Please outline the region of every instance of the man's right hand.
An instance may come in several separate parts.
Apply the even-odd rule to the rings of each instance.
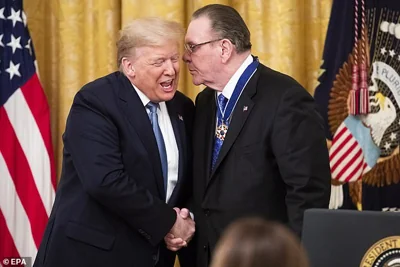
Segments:
[[[195,231],[195,222],[191,219],[189,215],[189,211],[186,209],[179,210],[178,208],[173,208],[177,213],[177,217],[176,221],[174,225],[170,231],[164,239],[167,245],[167,248],[173,251],[176,251],[187,245],[187,244],[192,238]]]

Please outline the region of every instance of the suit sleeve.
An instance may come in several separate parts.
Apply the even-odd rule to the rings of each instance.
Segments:
[[[274,122],[272,134],[272,145],[282,179],[286,187],[286,203],[289,222],[289,226],[301,237],[304,210],[311,208],[328,208],[330,195],[330,185],[331,177],[329,163],[328,151],[324,131],[322,119],[316,109],[313,98],[302,87],[298,86],[286,91],[280,101]]]
[[[106,208],[116,213],[127,222],[130,226],[141,234],[153,245],[157,245],[174,225],[176,218],[176,212],[166,204],[158,198],[153,196],[150,192],[136,183],[135,178],[128,175],[123,166],[118,131],[106,112],[103,104],[94,94],[84,90],[76,95],[67,122],[65,134],[63,135],[65,148],[71,155],[73,163],[83,187],[88,194]]]

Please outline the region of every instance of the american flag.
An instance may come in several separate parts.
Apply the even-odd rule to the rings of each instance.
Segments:
[[[347,127],[344,121],[339,127],[333,137],[332,142],[332,146],[329,151],[331,171],[332,173],[332,178],[341,182],[354,182],[362,178],[362,175],[370,169],[364,158],[362,147],[352,133]]]
[[[27,26],[27,20],[22,8],[22,0],[0,0],[0,142],[0,260],[9,257],[35,257],[54,201],[56,183],[50,127],[49,106],[37,74],[36,61],[31,38]]]

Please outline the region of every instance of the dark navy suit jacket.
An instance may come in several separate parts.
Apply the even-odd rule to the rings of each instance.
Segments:
[[[311,208],[328,208],[331,182],[328,151],[326,144],[322,119],[317,110],[314,100],[301,85],[291,78],[260,64],[256,71],[243,90],[233,112],[228,131],[213,170],[211,166],[216,120],[216,107],[215,90],[206,87],[197,97],[193,138],[193,186],[196,190],[193,193],[194,200],[192,208],[196,222],[196,234],[188,248],[196,246],[197,260],[191,266],[203,267],[208,266],[217,242],[228,225],[240,218],[256,216],[286,224],[300,236],[302,228],[304,210]]]
[[[161,165],[157,145],[146,110],[130,82],[122,73],[116,72],[85,85],[76,95],[69,114],[63,139],[64,143],[62,174],[53,208],[34,266],[53,266],[57,267],[68,266],[132,266],[137,267],[162,266],[169,267],[173,266],[175,254],[166,250],[163,239],[175,223],[176,214],[172,207],[184,207],[191,192],[191,162],[190,139],[194,107],[193,102],[178,91],[173,99],[166,103],[175,135],[179,151],[179,171],[177,184],[168,204],[166,204]]]

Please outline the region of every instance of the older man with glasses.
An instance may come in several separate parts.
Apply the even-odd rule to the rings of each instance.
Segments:
[[[244,21],[236,10],[228,6],[213,4],[199,9],[193,15],[185,36],[186,50],[183,58],[187,65],[195,85],[203,84],[207,87],[197,96],[194,126],[193,151],[193,210],[196,223],[196,233],[193,241],[197,256],[192,266],[204,267],[208,265],[217,241],[226,227],[238,218],[248,216],[257,216],[283,223],[290,227],[297,235],[301,234],[304,210],[311,208],[328,208],[330,193],[330,167],[322,120],[311,95],[298,83],[290,77],[269,68],[260,63],[257,57],[251,54],[250,33]]]

